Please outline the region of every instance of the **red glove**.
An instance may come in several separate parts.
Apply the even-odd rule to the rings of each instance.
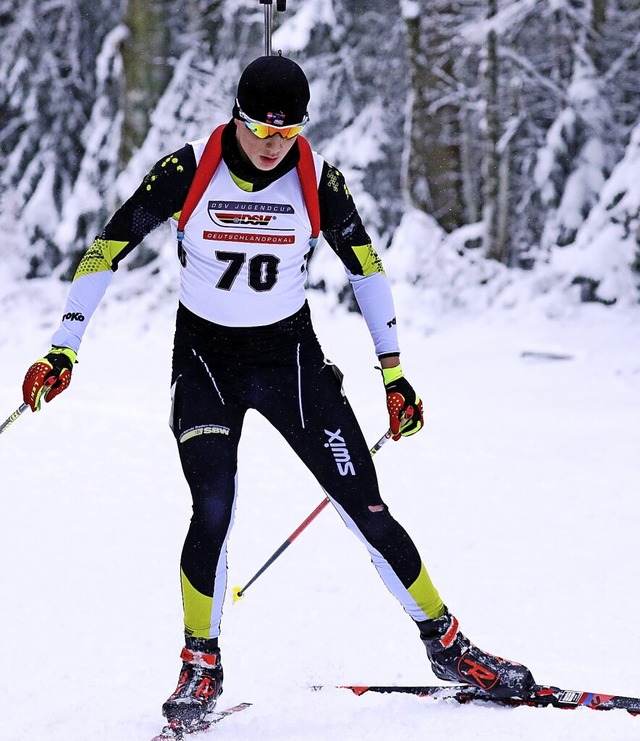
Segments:
[[[69,348],[53,347],[48,354],[34,363],[28,370],[23,381],[23,400],[34,412],[40,410],[43,398],[48,403],[68,387],[71,380],[72,369],[76,358],[76,352]]]
[[[417,433],[423,426],[423,407],[422,402],[403,374],[401,365],[382,369],[383,378],[387,397],[387,407],[390,419],[390,430],[394,440],[399,440],[401,436],[408,436]]]

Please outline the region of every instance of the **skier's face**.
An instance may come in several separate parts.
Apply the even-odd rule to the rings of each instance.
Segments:
[[[279,164],[294,145],[297,137],[285,140],[279,133],[261,140],[245,126],[243,122],[235,119],[236,137],[241,150],[250,162],[258,169],[264,171],[272,170]]]

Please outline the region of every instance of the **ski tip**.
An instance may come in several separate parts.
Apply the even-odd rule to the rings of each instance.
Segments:
[[[233,602],[234,604],[240,600],[244,597],[244,594],[241,586],[236,586],[234,587],[233,588]]]

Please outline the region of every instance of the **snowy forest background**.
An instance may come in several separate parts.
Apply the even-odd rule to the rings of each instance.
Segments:
[[[502,306],[560,293],[564,300],[635,306],[640,298],[640,10],[638,0],[401,0],[290,0],[285,13],[274,12],[273,47],[303,64],[312,84],[311,123],[306,132],[314,147],[344,172],[357,204],[393,278],[415,299],[412,321],[428,325],[430,315]],[[20,280],[51,276],[68,280],[89,243],[156,160],[228,119],[240,69],[264,50],[264,6],[255,0],[0,0],[0,184],[3,274]],[[128,261],[127,270],[148,266],[161,274],[174,254],[167,229],[149,237]],[[339,265],[318,255],[311,270],[313,285],[342,290],[346,281]]]
[[[575,689],[639,696],[640,633],[629,626],[640,607],[637,584],[640,421],[640,0],[419,0],[289,0],[286,13],[275,13],[274,46],[302,63],[313,85],[308,139],[343,172],[393,282],[404,368],[424,400],[427,423],[420,434],[389,445],[374,459],[385,499],[419,546],[432,577],[469,637],[484,649],[528,664],[537,680]],[[161,729],[160,704],[175,685],[182,630],[178,563],[191,502],[168,426],[171,343],[178,287],[176,249],[168,227],[155,231],[125,260],[92,322],[69,391],[37,415],[25,414],[1,436],[0,585],[4,597],[0,635],[0,741],[145,741]],[[157,159],[229,119],[238,73],[263,50],[263,8],[256,0],[0,0],[0,422],[18,406],[24,372],[49,346],[76,263],[105,222]],[[318,518],[236,607],[228,596],[224,616],[225,707],[246,699],[254,707],[215,728],[216,741],[259,738],[263,741],[391,741],[429,734],[432,738],[591,741],[637,741],[639,719],[623,714],[454,707],[402,696],[354,697],[339,690],[310,693],[310,684],[432,684],[434,679],[414,626],[380,584],[364,550],[331,510]],[[256,412],[243,429],[239,505],[230,544],[230,586],[245,583],[320,501],[319,486],[282,439]],[[345,372],[345,388],[368,441],[374,443],[387,427],[386,404],[370,338],[349,305],[342,264],[324,245],[312,260],[310,302],[323,350]]]

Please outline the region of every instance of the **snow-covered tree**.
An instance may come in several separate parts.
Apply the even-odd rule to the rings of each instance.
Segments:
[[[600,79],[589,58],[578,53],[575,60],[574,77],[566,91],[567,103],[547,132],[544,147],[538,150],[534,178],[540,187],[540,204],[547,214],[545,228],[541,240],[541,249],[548,251],[555,246],[561,247],[573,242],[580,226],[598,199],[601,190],[614,162],[614,153],[610,133],[613,129],[613,115],[602,92]]]
[[[315,147],[343,171],[378,248],[390,244],[404,211],[417,223],[416,209],[430,216],[437,228],[426,230],[475,264],[486,257],[516,268],[546,261],[582,238],[590,213],[602,211],[602,195],[616,164],[632,155],[631,133],[640,115],[640,8],[636,0],[408,0],[353,2],[346,0],[296,0],[282,13],[274,12],[273,47],[301,62],[313,88],[308,135]],[[0,0],[0,224],[16,237],[25,275],[71,274],[76,258],[159,156],[205,134],[229,116],[239,71],[264,50],[264,6],[257,0],[81,0]],[[155,237],[128,263],[133,266],[154,258],[159,248]],[[339,278],[319,261],[314,267],[318,280],[340,289]],[[486,283],[493,271],[474,270]],[[421,259],[420,276],[429,272]]]
[[[87,148],[87,138],[82,136],[91,118],[96,96],[105,94],[98,82],[96,64],[106,36],[117,24],[121,9],[116,2],[102,5],[81,0],[27,0],[17,3],[12,0],[0,0],[0,17],[4,31],[0,37],[0,198],[11,207],[12,220],[17,223],[25,241],[22,248],[29,275],[48,274],[60,258],[62,249],[54,237],[66,202],[73,190],[74,182]],[[114,102],[110,114],[117,115],[119,106]]]
[[[578,230],[570,246],[554,251],[550,259],[551,266],[563,276],[565,283],[579,286],[582,301],[598,301],[606,303],[640,303],[640,178],[640,119],[634,128],[624,155],[600,190],[599,198]]]

